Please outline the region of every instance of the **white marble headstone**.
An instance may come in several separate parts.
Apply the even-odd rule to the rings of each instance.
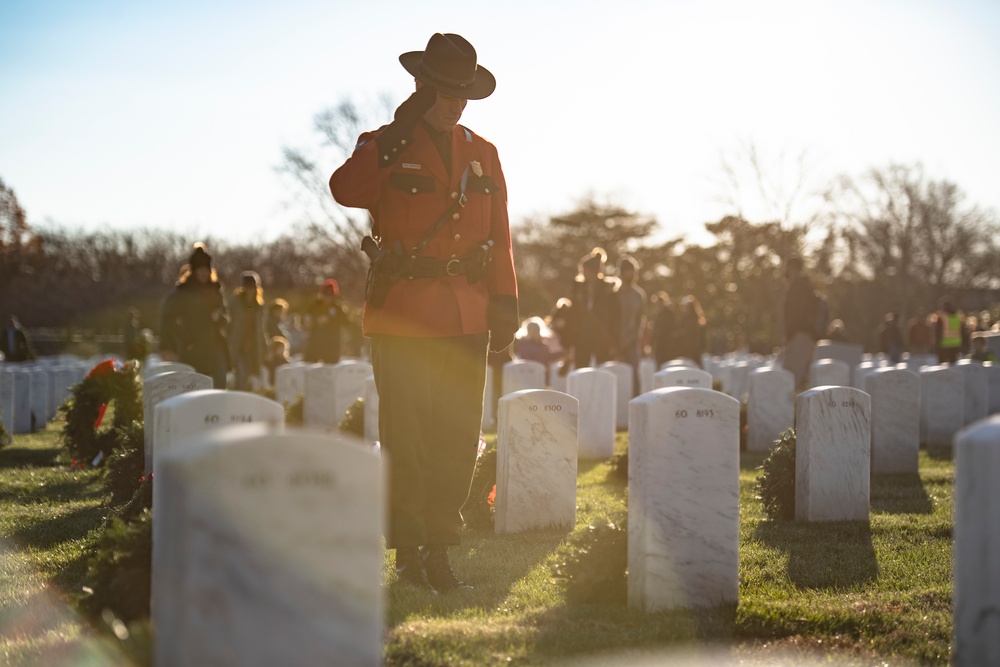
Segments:
[[[144,379],[160,374],[170,372],[195,372],[195,368],[191,365],[178,362],[161,362],[153,364],[148,363],[142,367],[141,377]]]
[[[949,367],[963,376],[964,384],[964,425],[968,425],[986,417],[989,413],[989,387],[988,372],[981,362],[964,359]]]
[[[841,361],[845,363],[850,371],[863,360],[863,346],[856,344],[825,339],[817,342],[814,354],[814,361],[824,359],[833,359]]]
[[[879,365],[872,361],[863,361],[852,369],[852,381],[851,386],[858,389],[865,390],[865,377],[879,367]]]
[[[364,391],[364,437],[367,444],[372,444],[379,440],[379,425],[378,421],[379,407],[379,399],[375,379],[372,374],[365,380]]]
[[[795,378],[791,372],[781,368],[766,367],[754,370],[750,375],[749,392],[747,408],[747,451],[768,452],[780,437],[782,433],[794,425],[795,392]]]
[[[579,401],[579,459],[608,459],[613,455],[616,435],[615,410],[617,390],[617,380],[611,372],[597,368],[583,368],[570,373],[567,378],[567,393]]]
[[[630,401],[629,451],[628,606],[646,611],[715,606],[739,601],[739,401],[722,393],[707,389],[678,387],[655,390]]]
[[[335,394],[335,375],[334,364],[315,364],[307,367],[305,377],[305,391],[303,399],[303,425],[314,427],[321,427],[327,430],[335,430],[343,416],[335,415],[333,407]]]
[[[560,391],[566,393],[567,389],[567,377],[570,370],[572,370],[572,365],[568,360],[564,363],[569,364],[569,368],[560,373],[564,362],[558,361],[550,363],[548,367],[549,372],[548,376],[549,380],[549,387],[553,390]]]
[[[276,426],[284,426],[284,407],[275,401],[248,392],[208,389],[186,392],[161,401],[155,407],[152,470],[158,475],[158,462],[160,458],[179,448],[181,442],[193,440],[193,436],[233,425],[261,423]]]
[[[1000,413],[1000,364],[992,362],[985,362],[983,365],[987,372],[988,392],[988,410],[990,415]]]
[[[963,667],[1000,664],[1000,582],[1000,533],[997,529],[997,518],[1000,514],[1000,495],[996,491],[996,481],[1000,476],[1000,416],[993,416],[960,431],[955,438],[954,559],[953,569],[954,583],[954,664]]]
[[[653,377],[653,389],[658,389],[670,387],[686,387],[711,389],[713,382],[711,374],[698,368],[683,366],[673,366],[656,372]]]
[[[384,519],[383,475],[377,455],[338,434],[280,432],[254,427],[229,427],[198,435],[159,460],[154,489],[156,518],[153,524],[152,621],[157,633],[154,658],[156,666],[227,665],[254,666],[317,665],[372,666],[382,664],[383,612],[381,533]]]
[[[964,378],[954,370],[940,366],[922,367],[919,372],[920,382],[920,426],[921,442],[930,447],[951,447],[954,435],[964,424]]]
[[[491,430],[495,425],[496,417],[494,413],[497,398],[495,394],[494,376],[495,372],[493,365],[487,363],[486,372],[486,383],[484,391],[484,401],[482,422],[481,427],[483,431]]]
[[[54,383],[53,388],[53,400],[56,410],[64,403],[69,396],[73,385],[77,382],[76,378],[78,373],[77,369],[60,365],[53,370]]]
[[[851,386],[851,367],[841,361],[834,359],[820,359],[812,364],[810,371],[810,387],[814,388],[822,386],[843,386],[847,387]]]
[[[511,533],[536,528],[560,527],[570,529],[575,525],[577,466],[578,401],[568,394],[547,390],[523,390],[504,396],[499,402],[497,449],[497,470],[494,526],[497,533]]]
[[[301,362],[292,362],[275,367],[275,394],[277,402],[288,405],[294,403],[297,397],[305,395],[306,376],[307,370],[312,364]]]
[[[649,357],[643,357],[639,363],[640,393],[645,393],[654,389],[654,375],[657,371],[655,360]]]
[[[920,378],[917,374],[907,370],[890,367],[881,367],[866,375],[864,388],[871,398],[871,474],[917,474],[919,453]]]
[[[870,477],[871,400],[867,393],[850,387],[829,386],[804,391],[796,399],[796,447],[795,518],[801,521],[869,521]]]
[[[35,368],[29,371],[31,390],[31,409],[33,416],[36,429],[44,429],[45,425],[49,418],[49,413],[48,400],[49,396],[48,387],[48,372],[39,368]]]
[[[604,362],[598,367],[602,370],[610,372],[616,377],[615,423],[617,430],[628,430],[628,404],[632,397],[634,372],[631,366],[625,363],[616,361]]]
[[[147,473],[152,470],[154,449],[154,436],[156,432],[156,406],[163,401],[181,394],[194,391],[212,389],[213,381],[211,377],[191,371],[172,371],[162,374],[152,375],[143,381],[142,389],[144,425],[144,469]]]
[[[14,385],[14,375],[11,371],[5,370],[0,370],[0,417],[10,443],[14,433],[14,410],[15,406]]]
[[[13,415],[13,433],[18,434],[28,433],[32,432],[31,413],[31,382],[29,372],[18,370],[11,373],[13,380],[14,406]]]
[[[338,415],[337,424],[344,418],[349,407],[359,398],[364,397],[366,379],[372,376],[373,370],[371,364],[358,360],[343,360],[334,365],[335,372],[334,383],[334,401],[333,408],[334,414]]]
[[[545,373],[546,369],[544,365],[536,361],[519,359],[505,363],[502,369],[502,397],[517,391],[528,389],[545,389]]]

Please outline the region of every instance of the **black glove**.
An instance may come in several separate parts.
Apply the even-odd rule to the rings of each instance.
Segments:
[[[379,167],[385,167],[394,163],[402,151],[406,141],[411,137],[414,128],[428,110],[434,105],[437,95],[437,90],[432,86],[424,84],[412,94],[396,109],[393,122],[386,126],[375,140],[379,151]]]
[[[490,349],[495,352],[501,351],[510,346],[520,325],[517,298],[511,295],[495,295],[490,298],[488,309],[488,322],[490,334]]]

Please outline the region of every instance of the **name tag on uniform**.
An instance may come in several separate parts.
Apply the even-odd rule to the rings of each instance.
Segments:
[[[414,169],[418,170],[422,169],[422,165],[415,163],[408,163],[404,162],[403,164],[402,162],[402,168],[409,169]]]

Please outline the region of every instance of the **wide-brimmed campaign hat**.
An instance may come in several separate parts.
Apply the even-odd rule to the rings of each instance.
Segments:
[[[482,99],[488,97],[495,90],[496,80],[492,73],[477,63],[476,49],[460,35],[435,33],[430,39],[425,50],[402,53],[399,59],[404,68],[419,81],[432,86],[445,94],[466,99]]]

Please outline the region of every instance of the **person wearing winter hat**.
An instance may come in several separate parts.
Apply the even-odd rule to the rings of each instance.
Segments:
[[[464,586],[451,569],[447,547],[460,544],[461,509],[469,494],[481,429],[488,348],[498,351],[508,349],[520,324],[507,206],[507,187],[495,146],[459,123],[468,101],[484,99],[493,93],[497,83],[492,73],[478,63],[476,48],[459,34],[432,34],[424,50],[405,52],[398,60],[415,81],[415,92],[398,107],[390,124],[361,136],[354,152],[330,179],[331,192],[340,205],[367,209],[372,219],[372,237],[394,260],[394,271],[374,273],[379,290],[371,289],[363,312],[363,332],[371,339],[372,361],[379,398],[379,437],[381,446],[391,457],[387,547],[394,549],[398,578],[429,592],[445,592]]]
[[[311,321],[308,327],[303,358],[306,362],[334,364],[341,360],[342,348],[342,333],[351,327],[351,322],[339,302],[339,283],[333,278],[324,281],[320,286],[316,298],[309,311]]]
[[[231,363],[226,336],[229,324],[229,317],[222,291],[210,256],[203,243],[196,243],[176,285],[165,297],[161,307],[160,352],[165,361],[177,361],[191,365],[196,371],[212,378],[214,389],[225,389]]]
[[[241,286],[234,290],[230,311],[232,321],[229,338],[231,358],[235,369],[235,389],[244,391],[251,390],[250,377],[259,376],[267,351],[265,332],[265,312],[263,294],[259,275],[254,271],[244,271],[241,276]]]

